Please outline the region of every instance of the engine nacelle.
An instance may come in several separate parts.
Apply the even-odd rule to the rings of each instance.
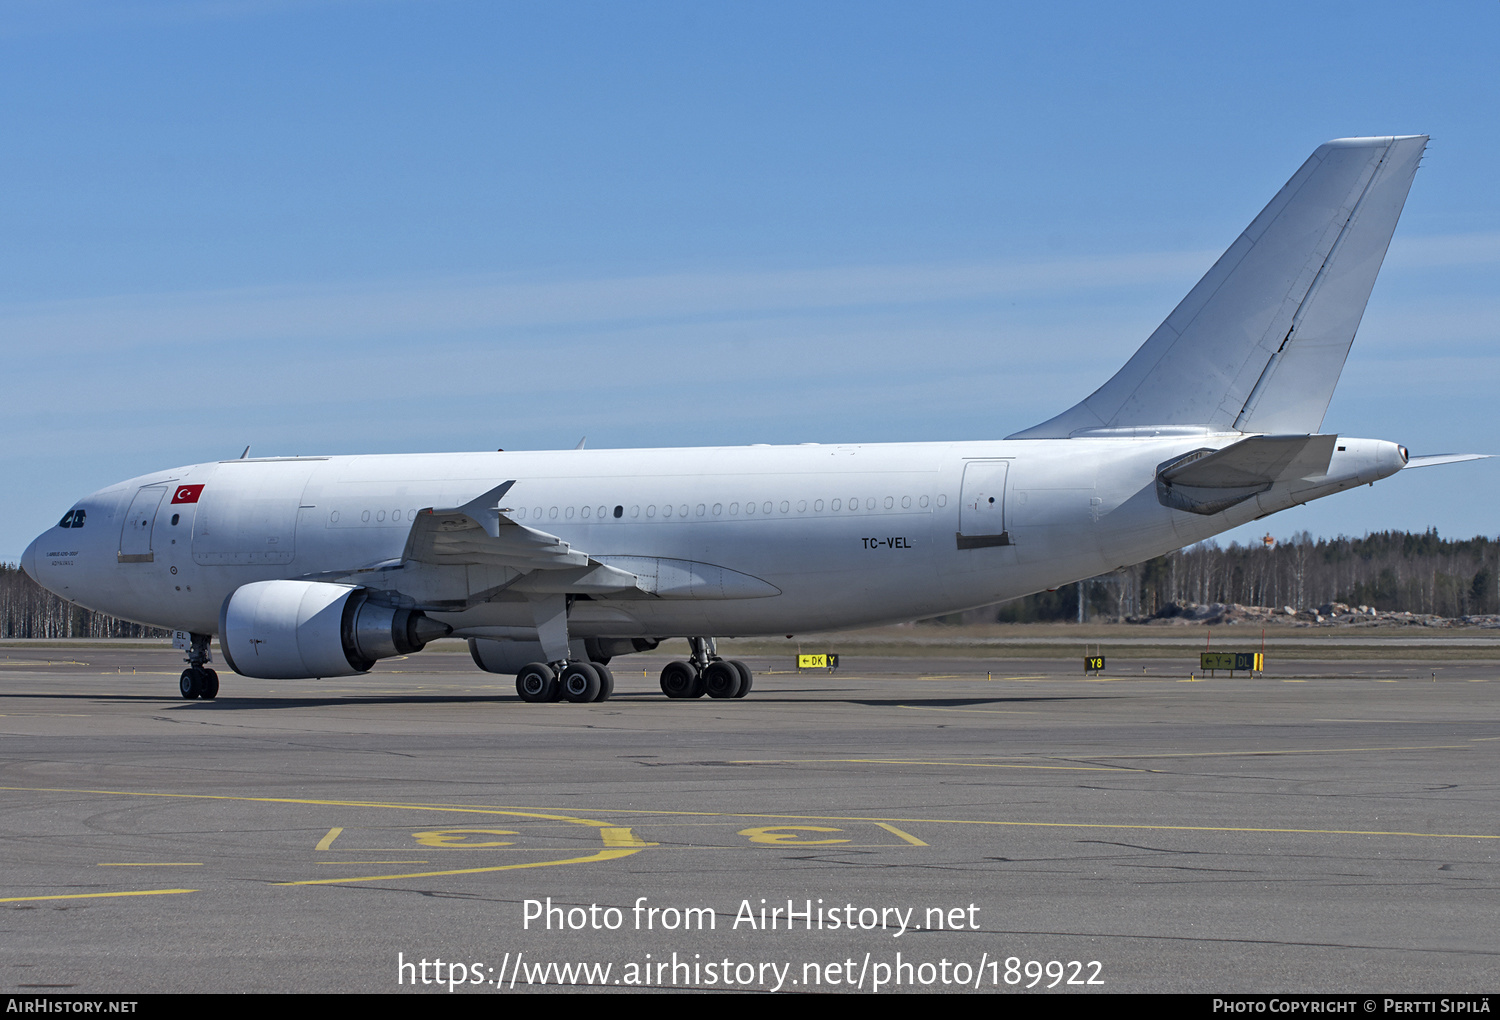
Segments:
[[[377,659],[419,651],[429,641],[452,632],[450,627],[426,617],[421,611],[389,606],[371,601],[371,590],[354,586],[310,581],[276,580],[246,584],[231,594],[220,609],[220,646],[227,663],[240,675],[266,679],[292,679],[351,675],[368,671]]]
[[[478,667],[490,673],[516,674],[525,666],[545,659],[540,642],[508,639],[470,638],[468,643],[472,659]],[[597,638],[589,637],[570,641],[569,653],[572,658],[608,664],[613,656],[655,649],[660,639],[632,638]]]

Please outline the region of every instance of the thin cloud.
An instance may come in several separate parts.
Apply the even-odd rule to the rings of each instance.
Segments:
[[[1211,264],[1211,253],[1177,252],[1033,263],[844,267],[800,271],[678,274],[588,280],[532,281],[478,277],[337,287],[271,288],[101,298],[0,309],[0,332],[29,344],[68,344],[72,350],[283,339],[376,338],[466,332],[786,315],[810,311],[981,300],[1019,294],[1095,291],[1191,278]]]
[[[1213,262],[1215,252],[1183,251],[1032,262],[833,267],[807,270],[664,274],[597,279],[535,280],[482,276],[305,287],[261,288],[120,296],[0,308],[0,331],[10,338],[43,345],[67,343],[72,350],[285,339],[326,339],[437,335],[459,332],[554,329],[604,324],[659,323],[783,316],[809,312],[987,300],[1015,296],[1101,293],[1113,289],[1193,280]],[[1500,232],[1403,239],[1391,249],[1388,271],[1476,266],[1500,262]]]
[[[1500,263],[1500,232],[1482,232],[1468,234],[1402,238],[1398,235],[1388,254],[1386,267],[1399,270],[1411,268],[1442,268]]]

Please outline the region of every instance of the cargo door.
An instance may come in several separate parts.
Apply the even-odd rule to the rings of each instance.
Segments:
[[[310,460],[286,460],[221,461],[211,480],[202,488],[193,524],[192,556],[199,565],[283,565],[295,559],[295,535],[302,493],[316,464]]]

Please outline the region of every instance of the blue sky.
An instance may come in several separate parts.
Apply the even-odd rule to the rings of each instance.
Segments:
[[[837,4],[338,2],[8,2],[0,10],[0,298],[1,560],[11,560],[81,494],[147,470],[233,456],[468,449],[606,447],[996,438],[1052,416],[1112,375],[1319,142],[1353,134],[1430,133],[1431,143],[1324,429],[1403,442],[1416,453],[1500,452],[1500,200],[1497,196],[1500,4],[1403,4]],[[1500,460],[1417,471],[1275,517],[1235,537],[1437,527],[1445,536],[1495,535]]]

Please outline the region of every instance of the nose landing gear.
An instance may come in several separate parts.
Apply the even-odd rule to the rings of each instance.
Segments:
[[[210,644],[211,635],[194,633],[191,637],[191,642],[186,659],[190,667],[183,671],[180,678],[180,692],[183,699],[196,700],[214,700],[219,690],[219,680],[217,672],[206,666],[211,660]]]

